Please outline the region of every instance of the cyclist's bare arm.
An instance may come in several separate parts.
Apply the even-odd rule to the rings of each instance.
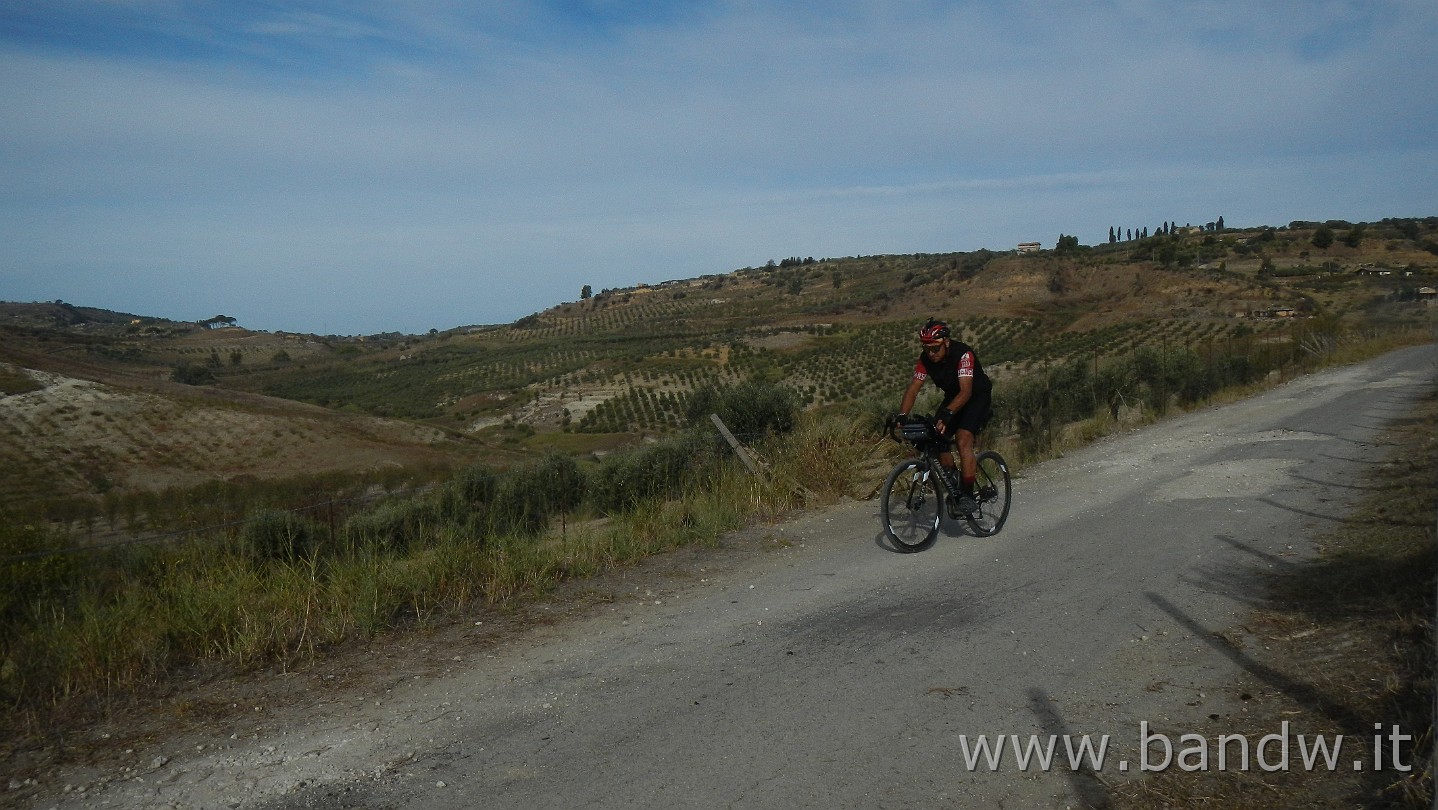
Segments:
[[[903,397],[900,409],[901,414],[909,414],[922,388],[925,381],[920,379],[913,379],[906,390]]]

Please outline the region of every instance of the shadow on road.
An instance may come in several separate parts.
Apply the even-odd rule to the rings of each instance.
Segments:
[[[1077,768],[1064,768],[1072,793],[1087,807],[1097,810],[1110,807],[1110,797],[1108,789],[1089,762],[1085,761],[1078,764]],[[1072,739],[1072,734],[1066,722],[1048,693],[1038,686],[1028,689],[1029,707],[1045,733],[1061,740]]]
[[[1161,595],[1145,591],[1146,598],[1189,631],[1195,639],[1206,643],[1226,658],[1264,683],[1286,694],[1301,704],[1311,707],[1347,729],[1371,729],[1371,724],[1361,717],[1346,704],[1321,691],[1311,684],[1298,681],[1254,659],[1235,648],[1216,632],[1205,627]]]

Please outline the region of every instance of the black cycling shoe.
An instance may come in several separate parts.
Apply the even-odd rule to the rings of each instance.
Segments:
[[[961,515],[971,515],[978,511],[978,506],[973,496],[967,494],[963,494],[951,500],[953,511]]]

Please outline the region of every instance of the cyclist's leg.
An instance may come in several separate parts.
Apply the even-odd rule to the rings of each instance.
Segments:
[[[960,463],[961,479],[965,492],[972,492],[973,484],[977,475],[977,468],[975,446],[975,434],[971,431],[962,427],[957,430],[956,438]]]
[[[958,448],[961,473],[961,487],[964,492],[972,493],[977,475],[976,446],[977,437],[987,422],[991,412],[991,398],[987,396],[969,400],[953,418],[951,423]]]
[[[956,455],[956,431],[959,424],[959,413],[951,413],[944,419],[945,429],[945,447],[939,455],[939,459],[946,472],[955,475],[962,474],[961,454]]]
[[[946,471],[955,471],[956,465],[955,454],[950,450],[946,450],[939,454],[940,461]]]

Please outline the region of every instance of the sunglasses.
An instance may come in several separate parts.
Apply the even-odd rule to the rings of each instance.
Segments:
[[[924,351],[929,354],[937,354],[943,351],[945,345],[941,343],[937,343],[935,344],[924,344]]]

